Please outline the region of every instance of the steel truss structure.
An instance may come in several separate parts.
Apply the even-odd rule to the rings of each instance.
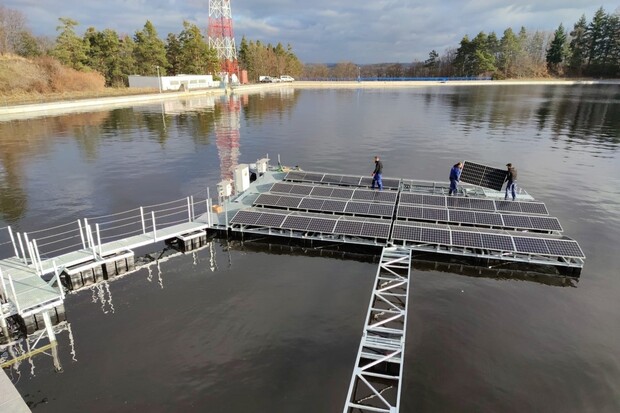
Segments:
[[[230,4],[230,0],[209,0],[209,11],[208,36],[209,46],[215,49],[218,57],[222,63],[222,70],[229,74],[238,72],[237,52],[234,37],[232,15]]]
[[[366,318],[363,332],[343,413],[364,412],[379,412],[394,413],[399,411],[403,372],[407,317],[407,309],[411,262],[411,252],[408,248],[388,247],[383,249]]]

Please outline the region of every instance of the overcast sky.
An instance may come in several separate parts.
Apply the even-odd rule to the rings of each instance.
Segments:
[[[447,47],[456,47],[465,33],[472,37],[481,31],[501,33],[509,26],[517,32],[522,25],[529,30],[554,31],[561,22],[569,30],[583,13],[590,22],[595,11],[602,6],[606,12],[614,12],[620,3],[606,2],[596,3],[591,0],[549,0],[527,1],[493,0],[444,0],[440,2],[411,0],[328,0],[298,1],[290,0],[231,0],[237,45],[242,37],[267,43],[290,43],[298,57],[305,63],[336,63],[342,61],[352,61],[359,64],[386,62],[408,63],[414,60],[425,60],[431,50],[436,49],[441,55]],[[132,34],[143,27],[147,19],[152,21],[163,40],[169,32],[180,33],[183,20],[187,20],[206,30],[208,22],[208,0],[3,0],[0,4],[23,13],[34,34],[55,37],[59,17],[69,17],[79,22],[77,31],[81,36],[87,27],[92,26],[99,30],[110,28],[122,33]]]

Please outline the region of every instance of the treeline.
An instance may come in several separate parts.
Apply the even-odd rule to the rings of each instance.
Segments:
[[[499,38],[494,31],[488,34],[481,32],[471,39],[467,34],[463,37],[458,47],[447,49],[442,56],[433,49],[425,61],[415,61],[410,64],[390,63],[370,65],[357,65],[351,62],[343,62],[330,66],[319,64],[305,65],[303,77],[308,78],[356,79],[358,75],[364,78],[433,77],[473,77],[488,76],[496,79],[517,78],[534,78],[551,76],[563,76],[616,77],[620,76],[620,15],[616,13],[608,14],[600,7],[590,22],[583,16],[573,26],[572,30],[566,30],[561,23],[554,33],[540,31],[528,32],[523,26],[516,34],[512,28],[507,28]]]
[[[184,21],[182,29],[179,33],[169,33],[164,41],[160,38],[154,25],[148,19],[143,28],[135,32],[133,36],[118,33],[111,29],[98,30],[93,27],[88,27],[82,36],[75,32],[80,23],[72,19],[63,17],[59,19],[58,34],[55,40],[43,37],[35,37],[25,23],[25,18],[20,12],[0,6],[0,54],[15,54],[28,58],[47,56],[54,57],[64,65],[80,71],[97,71],[105,77],[106,86],[118,87],[127,85],[128,75],[143,75],[212,74],[216,76],[221,70],[221,63],[218,59],[216,50],[208,45],[208,40],[196,24]],[[276,47],[242,39],[239,55],[240,68],[249,70],[251,80],[257,80],[259,75],[272,75],[289,74],[293,76],[300,76],[302,69],[302,65],[293,52],[290,44],[286,49],[279,43]]]
[[[275,46],[268,44],[263,44],[259,41],[249,41],[243,36],[241,40],[238,52],[238,59],[240,68],[248,71],[248,79],[253,82],[257,82],[260,76],[274,76],[289,75],[293,77],[300,77],[303,72],[303,65],[294,53],[290,44],[285,48],[280,42]]]

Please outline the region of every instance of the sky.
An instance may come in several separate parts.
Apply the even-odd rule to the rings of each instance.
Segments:
[[[295,54],[305,63],[334,63],[348,61],[360,64],[394,62],[407,63],[417,60],[425,60],[432,49],[441,55],[448,48],[456,48],[464,35],[474,36],[480,31],[497,33],[499,38],[508,26],[517,32],[522,25],[529,31],[554,31],[561,22],[569,30],[583,13],[589,23],[597,8],[602,7],[609,13],[614,12],[620,4],[611,2],[594,3],[590,0],[542,0],[534,1],[486,0],[441,0],[437,2],[412,0],[336,0],[290,1],[280,0],[231,0],[234,30],[237,46],[244,35],[248,40],[259,40],[264,43],[291,45]],[[81,35],[90,26],[100,30],[111,28],[122,34],[133,34],[144,26],[147,19],[153,23],[161,38],[165,39],[168,33],[180,33],[184,19],[206,30],[208,24],[209,0],[0,0],[0,4],[22,13],[34,34],[56,37],[59,17],[69,17],[79,22],[76,32]]]

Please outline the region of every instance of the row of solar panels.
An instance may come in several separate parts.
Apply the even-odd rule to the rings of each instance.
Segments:
[[[296,212],[287,213],[283,212],[264,210],[239,210],[231,220],[231,224],[237,224],[249,226],[291,230],[327,234],[335,234],[383,239],[387,239],[389,235],[391,222],[386,220],[364,218],[346,217],[328,218],[310,214],[303,214]]]
[[[392,240],[399,241],[432,244],[432,245],[453,246],[469,248],[490,250],[502,252],[543,255],[557,257],[586,258],[579,245],[576,241],[565,238],[560,239],[533,235],[527,236],[515,235],[505,231],[496,231],[473,228],[451,227],[447,225],[440,225],[413,223],[395,221],[392,233]]]
[[[272,185],[270,192],[274,192],[279,193],[295,195],[308,195],[326,198],[335,198],[349,200],[358,200],[390,203],[394,204],[397,199],[397,192],[393,191],[379,191],[375,190],[342,188],[330,186],[319,186],[279,182]]]
[[[475,211],[443,208],[433,208],[421,206],[409,205],[402,204],[398,206],[397,214],[397,218],[405,219],[464,224],[512,228],[523,230],[552,231],[562,232],[563,230],[558,219],[554,217],[542,216],[532,216],[516,214],[503,214],[492,212]]]
[[[254,203],[255,206],[286,208],[300,210],[333,213],[338,213],[358,215],[362,215],[392,218],[395,208],[394,204],[365,202],[359,201],[349,201],[298,196],[265,193],[258,196]]]
[[[547,209],[544,203],[536,202],[528,202],[510,201],[476,198],[452,196],[422,194],[416,193],[402,192],[400,196],[399,204],[409,204],[452,208],[515,213],[520,213],[542,215],[548,215]]]
[[[324,184],[348,186],[369,187],[372,185],[372,177],[366,176],[342,175],[311,172],[295,171],[290,171],[284,178],[285,181],[320,183]],[[400,179],[394,178],[383,178],[382,181],[384,189],[399,189]]]

